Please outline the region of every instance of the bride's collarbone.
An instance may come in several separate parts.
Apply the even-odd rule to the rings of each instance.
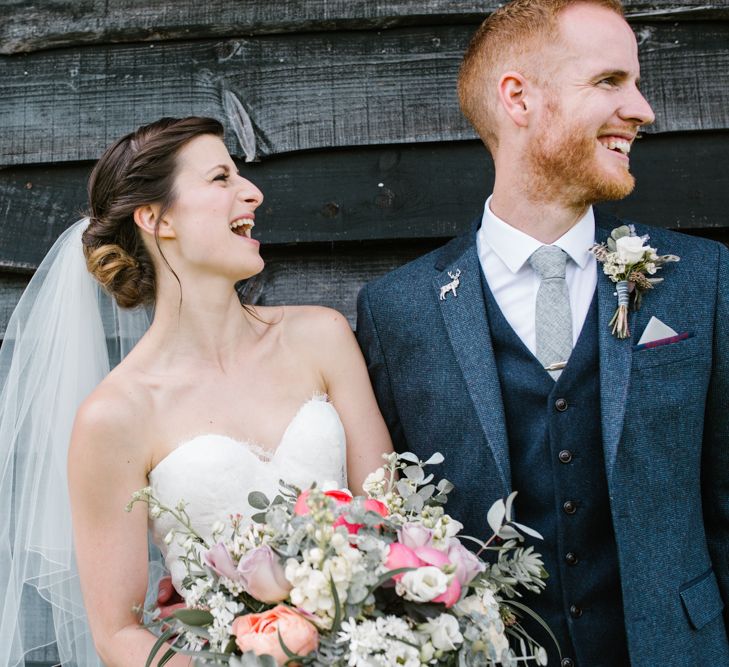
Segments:
[[[171,421],[175,424],[174,428],[160,429],[155,440],[151,462],[151,470],[177,449],[193,442],[199,445],[214,446],[217,440],[221,439],[251,446],[264,457],[272,456],[279,448],[289,430],[307,407],[315,404],[328,402],[326,396],[317,391],[303,400],[286,399],[277,404],[270,404],[241,401],[237,405],[234,399],[227,405],[232,409],[224,409],[216,415],[196,411]]]

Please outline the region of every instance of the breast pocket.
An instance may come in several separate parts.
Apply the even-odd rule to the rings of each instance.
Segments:
[[[703,350],[709,352],[707,347],[700,345],[701,341],[699,337],[692,337],[673,343],[652,348],[634,349],[638,346],[634,346],[632,356],[632,365],[633,369],[643,369],[670,364],[700,356]]]
[[[710,567],[705,573],[683,585],[679,591],[682,602],[692,627],[696,630],[700,630],[720,615],[724,607],[721,597],[716,576]]]

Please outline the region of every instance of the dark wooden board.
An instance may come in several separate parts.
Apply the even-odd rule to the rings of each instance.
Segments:
[[[33,164],[96,159],[110,142],[138,125],[165,115],[209,114],[224,120],[229,131],[229,144],[234,154],[260,157],[315,148],[448,141],[474,138],[474,133],[460,113],[455,96],[455,80],[462,53],[473,30],[473,25],[390,30],[378,33],[342,32],[271,36],[222,41],[174,42],[66,49],[0,58],[0,113],[4,127],[0,137],[0,165]],[[729,22],[663,23],[635,24],[642,46],[644,91],[655,106],[657,121],[648,133],[729,128]]]
[[[264,305],[297,304],[316,304],[335,308],[346,315],[353,327],[356,317],[356,296],[363,284],[419,256],[443,243],[443,238],[396,243],[391,242],[373,243],[316,244],[304,247],[288,246],[272,246],[261,250],[267,265],[262,274],[252,280],[243,289],[246,302]],[[0,339],[2,338],[10,315],[28,281],[30,276],[10,273],[0,273]]]
[[[443,238],[462,232],[481,209],[494,181],[491,159],[479,142],[469,142],[362,148],[301,153],[276,157],[261,163],[241,164],[241,173],[257,184],[266,195],[253,233],[265,244],[438,237]],[[639,186],[627,200],[606,205],[615,212],[650,224],[681,229],[729,227],[729,190],[726,177],[729,166],[729,131],[646,136],[635,144],[631,159]],[[85,185],[90,163],[70,165],[0,169],[0,268],[22,270],[34,269],[57,236],[79,216],[86,203]]]
[[[241,288],[245,302],[263,305],[300,304],[314,304],[335,308],[345,315],[353,328],[356,324],[356,300],[358,292],[365,283],[443,244],[446,239],[425,239],[397,242],[361,242],[264,247],[261,252],[267,264],[264,271]],[[30,276],[0,272],[0,341],[4,334],[8,320]],[[729,229],[709,230],[689,230],[693,233],[729,243]]]
[[[111,3],[105,0],[87,0],[80,9],[78,1],[5,0],[3,21],[0,25],[0,53],[10,54],[79,44],[221,37],[288,32],[307,32],[316,30],[388,28],[420,24],[442,24],[450,22],[479,22],[500,4],[494,1],[442,0],[414,3],[407,0],[310,0],[290,2],[212,0],[205,2],[193,0],[116,0]],[[650,19],[725,18],[729,17],[729,0],[718,0],[708,3],[675,0],[633,1],[623,3],[630,18],[650,17]]]

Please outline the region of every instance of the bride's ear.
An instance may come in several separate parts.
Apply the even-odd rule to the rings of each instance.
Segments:
[[[135,224],[144,232],[153,236],[155,235],[155,227],[157,227],[157,237],[166,239],[175,238],[175,232],[167,216],[159,219],[160,207],[154,204],[148,204],[135,208],[133,216]]]

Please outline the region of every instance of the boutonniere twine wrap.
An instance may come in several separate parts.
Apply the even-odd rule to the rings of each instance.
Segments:
[[[662,278],[652,277],[664,264],[681,260],[677,255],[658,255],[656,249],[647,245],[649,235],[637,236],[633,225],[624,225],[613,230],[607,242],[593,245],[590,250],[603,266],[603,271],[616,285],[618,307],[609,324],[612,328],[612,334],[622,339],[630,337],[628,322],[628,309],[631,303],[635,311],[640,308],[643,292],[653,288],[656,284],[662,282]]]

